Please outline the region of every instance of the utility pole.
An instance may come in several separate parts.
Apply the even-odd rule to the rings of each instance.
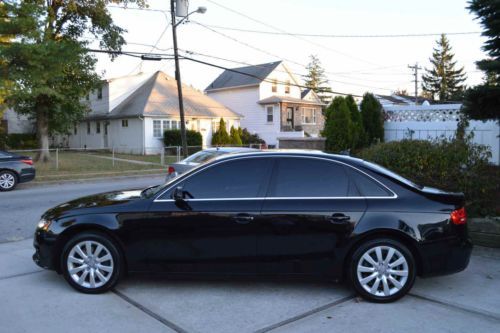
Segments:
[[[187,138],[186,133],[185,118],[183,100],[182,87],[179,62],[177,41],[177,37],[176,30],[177,26],[176,22],[175,5],[175,0],[171,0],[171,14],[173,38],[174,53],[175,65],[175,78],[177,83],[178,97],[181,127],[181,140],[183,153],[183,157],[187,158],[188,154],[187,147]]]
[[[422,69],[418,64],[418,62],[416,62],[415,65],[408,65],[408,68],[412,69],[414,72],[413,76],[414,74],[415,92],[415,105],[419,104],[418,103],[418,71]]]

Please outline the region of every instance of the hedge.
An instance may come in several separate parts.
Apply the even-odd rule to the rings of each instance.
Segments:
[[[182,146],[181,131],[179,130],[166,130],[164,133],[164,138],[163,138],[165,146]],[[201,133],[193,130],[186,130],[187,146],[202,146],[202,137]]]
[[[2,134],[0,131],[0,148],[13,150],[18,149],[38,149],[38,144],[36,134]]]
[[[359,156],[364,159],[381,165],[421,185],[434,187],[449,191],[465,193],[467,202],[468,213],[473,216],[499,215],[500,211],[499,202],[500,166],[490,165],[488,161],[491,154],[485,146],[474,144],[467,141],[455,140],[424,141],[420,140],[403,140],[378,144],[360,151]]]

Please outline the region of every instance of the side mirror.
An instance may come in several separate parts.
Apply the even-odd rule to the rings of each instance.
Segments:
[[[184,192],[182,187],[180,185],[178,188],[177,186],[173,192],[172,196],[174,200],[184,200]]]

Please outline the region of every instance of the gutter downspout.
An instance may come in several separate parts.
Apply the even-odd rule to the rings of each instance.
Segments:
[[[140,116],[138,117],[142,122],[142,155],[145,155],[145,121],[144,117]]]

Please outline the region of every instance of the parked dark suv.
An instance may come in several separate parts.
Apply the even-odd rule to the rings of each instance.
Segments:
[[[85,293],[97,293],[112,289],[125,270],[133,272],[163,271],[172,274],[189,274],[252,275],[314,276],[333,280],[348,279],[359,294],[369,300],[387,302],[400,298],[410,290],[417,275],[424,276],[453,273],[465,269],[468,264],[472,246],[467,237],[464,195],[419,186],[381,167],[358,159],[320,153],[270,151],[221,156],[186,173],[163,185],[144,189],[99,194],[71,201],[46,211],[36,230],[34,260],[38,265],[61,272],[72,287]]]
[[[31,157],[23,156],[0,150],[0,191],[9,191],[14,189],[18,183],[22,183],[30,181],[35,178],[35,169]]]

